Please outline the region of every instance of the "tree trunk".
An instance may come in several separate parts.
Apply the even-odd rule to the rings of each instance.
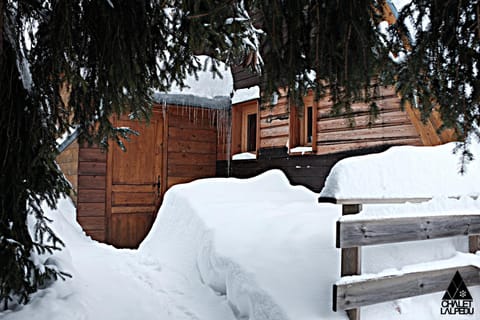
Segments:
[[[4,0],[0,0],[0,59],[1,59],[3,52],[3,39],[4,21]]]

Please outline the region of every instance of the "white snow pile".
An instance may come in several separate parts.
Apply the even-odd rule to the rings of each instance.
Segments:
[[[451,143],[440,146],[432,147],[419,147],[411,146],[393,147],[382,153],[344,159],[336,164],[329,175],[320,196],[340,199],[355,198],[406,198],[468,196],[477,197],[480,193],[480,160],[477,159],[467,164],[467,173],[463,175],[459,174],[460,162],[460,156],[452,152],[456,144]],[[471,151],[475,156],[480,155],[480,143],[471,143]]]
[[[202,320],[290,320],[347,319],[345,312],[332,312],[332,285],[340,280],[340,250],[335,247],[335,223],[341,216],[341,206],[317,203],[318,195],[302,187],[292,187],[282,172],[274,170],[251,179],[215,178],[174,186],[167,193],[151,231],[138,250],[121,250],[93,241],[85,236],[76,222],[74,208],[68,200],[60,200],[58,210],[48,210],[47,215],[54,220],[52,227],[66,243],[66,249],[53,257],[60,268],[72,274],[72,279],[58,282],[34,294],[31,304],[0,312],[1,320],[34,319],[112,320],[123,319]],[[348,183],[339,185],[338,194],[346,195],[362,186],[362,197],[378,196],[378,181],[388,181],[387,174],[400,186],[425,190],[420,184],[439,175],[451,186],[458,186],[456,161],[451,160],[450,145],[431,148],[395,148],[382,154],[343,160],[333,171],[328,183],[349,174]],[[480,256],[468,254],[467,237],[449,238],[362,247],[362,278],[368,278],[375,273],[386,275],[452,266],[479,265]],[[473,317],[455,315],[451,318],[439,315],[443,292],[387,302],[362,308],[362,318],[371,320],[398,319],[406,320],[429,319],[475,319],[480,308],[480,286],[469,286],[475,312]],[[478,190],[474,183],[464,182],[470,186],[460,190],[466,195],[456,199],[440,196],[421,204],[391,205],[366,205],[361,213],[351,217],[373,214],[388,216],[432,212],[480,213],[480,201],[469,197]],[[480,180],[473,161],[461,181]],[[432,194],[443,194],[447,191],[443,184],[430,184]],[[398,194],[399,188],[380,188],[384,197]],[[430,168],[422,170],[415,168],[423,162],[412,160],[428,158]],[[409,175],[402,165],[409,166]]]
[[[339,215],[336,209],[322,213],[321,207],[316,202],[317,195],[302,187],[292,187],[282,172],[275,170],[251,179],[207,179],[173,187],[167,193],[157,219],[151,231],[139,249],[139,253],[159,260],[168,259],[174,262],[183,274],[197,274],[203,282],[226,300],[232,309],[237,319],[268,320],[329,318],[327,319],[343,318],[342,314],[335,314],[330,311],[330,288],[337,278],[339,263],[338,251],[334,249],[330,231]]]
[[[302,155],[306,153],[311,153],[313,149],[312,148],[311,146],[306,146],[308,147],[302,146],[298,146],[300,147],[296,147],[289,150],[291,154],[292,153],[301,153]]]
[[[66,248],[50,257],[51,262],[57,265],[63,271],[70,273],[73,277],[64,281],[59,280],[52,285],[40,290],[33,295],[30,303],[24,306],[15,306],[12,310],[0,311],[0,320],[22,320],[26,319],[47,320],[129,320],[133,319],[146,320],[156,319],[169,320],[183,320],[216,319],[235,320],[231,310],[221,297],[216,295],[192,276],[179,273],[177,266],[166,263],[161,264],[153,258],[139,255],[136,250],[118,249],[92,240],[86,236],[76,221],[74,207],[70,200],[60,199],[56,210],[45,209],[48,217],[53,219],[52,228],[66,244]]]

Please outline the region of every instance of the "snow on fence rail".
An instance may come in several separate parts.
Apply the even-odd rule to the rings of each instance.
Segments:
[[[462,276],[467,286],[480,285],[480,269],[475,266],[463,266],[413,272],[395,275],[376,275],[367,279],[349,280],[345,282],[346,277],[361,274],[361,246],[459,236],[469,236],[469,253],[474,253],[480,249],[480,213],[478,214],[383,218],[371,218],[337,221],[336,242],[337,248],[341,248],[341,280],[333,285],[333,311],[346,310],[349,319],[360,320],[360,311],[358,307],[394,300],[442,291],[446,289],[454,273],[458,270]],[[342,215],[348,215],[360,213],[363,204],[388,204],[417,203],[431,200],[431,198],[390,198],[338,199],[330,197],[320,197],[318,202],[325,203],[342,204]]]

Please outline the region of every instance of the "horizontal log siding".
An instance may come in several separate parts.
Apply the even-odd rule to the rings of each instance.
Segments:
[[[197,108],[188,108],[168,106],[168,115],[167,168],[167,186],[168,188],[176,184],[188,182],[200,178],[215,176],[217,154],[217,148],[220,142],[220,138],[217,131],[217,122],[219,118],[216,113],[220,111]]]
[[[106,153],[96,146],[91,146],[83,145],[79,147],[78,166],[78,192],[77,219],[80,224],[86,233],[94,239],[100,241],[106,241],[106,222],[105,218],[106,182],[107,160]]]
[[[259,130],[260,142],[260,148],[282,147],[286,146],[289,138],[289,119],[290,113],[288,100],[288,96],[280,96],[275,106],[269,107],[262,106],[260,109],[260,126]]]
[[[56,160],[62,171],[67,179],[72,185],[73,191],[70,195],[71,198],[75,204],[77,203],[78,183],[78,169],[79,149],[79,144],[75,141],[64,150],[57,156]]]
[[[314,129],[316,144],[313,153],[321,155],[352,150],[378,147],[382,145],[423,145],[421,136],[408,113],[401,110],[400,101],[392,87],[377,88],[378,99],[375,101],[379,109],[378,117],[373,117],[370,112],[370,105],[363,103],[354,103],[347,114],[332,114],[332,102],[328,96],[317,102],[314,101],[314,96],[311,91],[304,99],[304,105],[313,106],[316,125]],[[260,113],[260,126],[259,131],[260,143],[259,148],[274,148],[286,146],[291,136],[299,128],[292,128],[290,108],[295,108],[289,101],[287,96],[281,96],[274,107],[262,106]]]
[[[370,107],[368,104],[358,103],[353,104],[350,112],[346,114],[332,114],[332,104],[328,97],[319,101],[317,109],[317,154],[325,154],[365,148],[376,147],[382,145],[423,145],[420,135],[410,119],[407,112],[401,110],[400,104],[400,100],[395,94],[393,88],[379,88],[379,98],[376,102],[379,109],[379,115],[375,118],[370,115]]]

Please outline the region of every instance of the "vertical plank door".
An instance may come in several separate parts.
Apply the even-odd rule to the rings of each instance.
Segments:
[[[164,178],[162,174],[163,162],[163,118],[160,110],[154,110],[149,124],[130,120],[126,117],[115,120],[114,124],[118,127],[128,127],[138,132],[140,136],[132,136],[130,142],[125,142],[126,152],[122,151],[118,145],[112,145],[108,161],[110,174],[106,181],[111,190],[107,190],[107,211],[109,230],[109,242],[115,246],[127,248],[136,248],[144,238],[150,229],[161,201]]]

